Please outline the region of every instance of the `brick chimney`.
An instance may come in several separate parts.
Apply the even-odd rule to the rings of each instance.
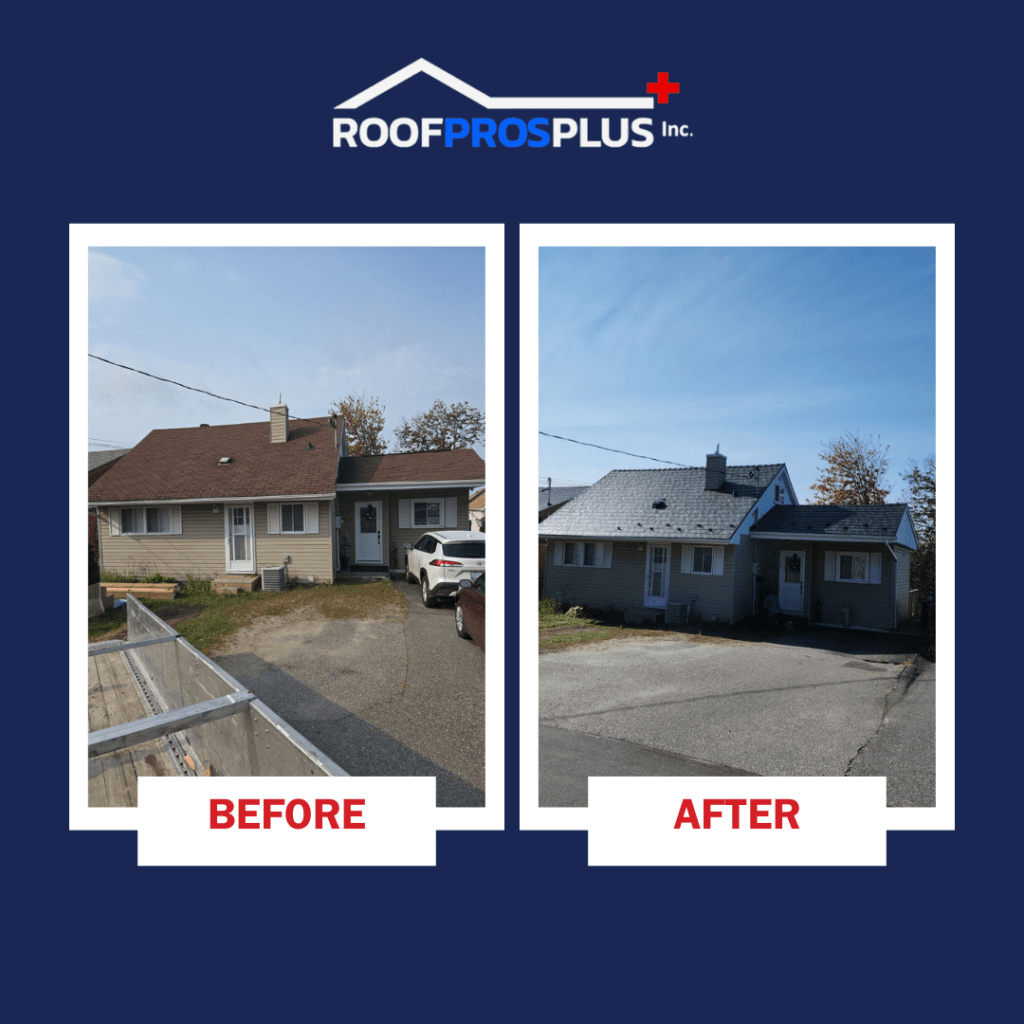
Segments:
[[[281,398],[279,394],[279,403],[270,407],[271,443],[282,443],[288,441],[288,406],[281,403]]]
[[[720,489],[724,485],[726,478],[726,456],[719,452],[716,445],[716,453],[706,455],[706,471],[705,490],[711,491]]]

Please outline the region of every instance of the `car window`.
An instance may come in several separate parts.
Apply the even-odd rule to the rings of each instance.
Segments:
[[[461,542],[449,542],[444,545],[444,553],[446,557],[461,558],[485,558],[485,542],[469,541]]]

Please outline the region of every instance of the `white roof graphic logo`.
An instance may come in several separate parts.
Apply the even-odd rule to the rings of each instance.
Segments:
[[[421,58],[336,106],[337,110],[357,108],[387,91],[419,72],[425,73],[487,109],[495,110],[508,109],[639,109],[653,109],[654,96],[634,97],[490,97],[426,60]]]

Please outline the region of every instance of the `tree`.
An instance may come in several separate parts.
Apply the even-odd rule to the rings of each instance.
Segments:
[[[443,451],[468,447],[484,439],[484,418],[482,412],[465,402],[448,405],[437,399],[427,412],[414,417],[411,422],[403,419],[401,426],[395,430],[399,452],[425,451]]]
[[[823,444],[820,456],[824,463],[817,482],[810,486],[818,504],[841,505],[860,505],[883,504],[890,491],[884,487],[884,475],[888,466],[888,446],[881,446],[880,437],[861,439],[857,433],[849,433],[844,436]]]
[[[347,454],[353,457],[384,454],[388,444],[381,436],[385,420],[384,413],[385,409],[374,396],[368,399],[364,396],[349,395],[335,403],[331,410],[332,415],[337,415],[339,419],[339,431],[344,418]]]
[[[910,586],[919,590],[923,598],[935,596],[936,523],[935,502],[936,479],[934,455],[929,455],[922,466],[912,459],[909,469],[900,475],[906,484],[904,497],[910,509],[917,533],[918,549],[911,554],[910,571]]]

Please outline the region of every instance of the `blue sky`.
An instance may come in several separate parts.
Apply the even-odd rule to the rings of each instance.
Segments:
[[[898,501],[903,487],[899,474],[913,457],[919,461],[935,452],[935,261],[933,248],[597,248],[541,248],[540,253],[540,430],[677,463],[700,466],[718,444],[731,464],[786,462],[800,502],[807,502],[821,466],[821,444],[849,432],[879,436],[889,450],[890,501]],[[540,436],[540,484],[590,484],[615,468],[655,468],[659,464]]]
[[[386,410],[385,438],[394,450],[393,431],[403,419],[426,411],[437,398],[484,408],[484,252],[483,248],[143,247],[89,249],[89,351],[111,360],[253,405],[267,407],[281,395],[292,416],[326,416],[333,402],[351,393],[378,398]],[[151,429],[257,421],[269,415],[193,392],[89,359],[89,449],[137,444]]]

